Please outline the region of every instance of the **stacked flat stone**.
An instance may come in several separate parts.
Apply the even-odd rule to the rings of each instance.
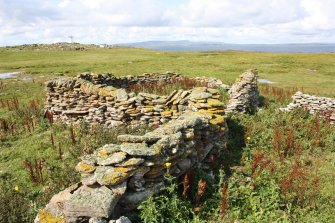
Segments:
[[[335,122],[335,98],[319,97],[313,95],[303,94],[302,92],[298,91],[292,96],[293,100],[293,101],[284,108],[280,108],[281,111],[291,111],[297,108],[303,108],[307,110],[311,114],[318,114],[319,116],[328,118],[333,125]]]
[[[146,74],[136,77],[132,76],[117,78],[109,74],[94,74],[84,73],[76,78],[60,78],[47,82],[47,91],[48,95],[47,99],[46,108],[53,113],[54,119],[67,124],[78,124],[85,122],[91,125],[100,125],[108,128],[112,128],[130,124],[134,126],[141,125],[157,126],[172,119],[176,119],[180,114],[186,110],[209,110],[220,113],[220,109],[215,109],[222,104],[219,100],[220,96],[218,90],[205,87],[199,87],[188,90],[176,90],[167,96],[162,96],[146,93],[127,93],[124,87],[137,83],[148,82],[157,82],[161,81],[165,82],[174,81],[182,77],[178,74],[169,73],[163,74]],[[214,86],[214,81],[210,79],[211,86]],[[222,82],[217,82],[217,86],[221,85]],[[205,104],[208,100],[209,104]]]
[[[132,85],[137,84],[142,85],[140,84],[149,83],[156,83],[160,82],[167,83],[172,83],[185,78],[182,75],[170,72],[167,72],[163,74],[155,73],[145,73],[141,75],[129,75],[121,77],[116,77],[111,74],[108,73],[104,74],[98,74],[86,72],[84,72],[77,76],[77,78],[83,79],[92,82],[93,84],[110,85],[119,88],[126,88]]]
[[[203,84],[208,86],[206,87],[213,88],[221,88],[227,90],[231,89],[230,88],[230,86],[226,84],[224,84],[221,80],[214,78],[210,77],[206,77],[202,76],[203,77],[198,77],[188,78],[192,80],[193,80],[198,83]]]
[[[75,168],[80,172],[82,177],[81,183],[67,189],[54,196],[46,207],[38,215],[35,222],[43,222],[43,216],[48,215],[49,219],[59,219],[69,222],[76,222],[80,219],[99,219],[106,220],[123,214],[136,208],[138,204],[149,196],[158,192],[164,187],[164,176],[168,173],[177,177],[184,174],[193,167],[198,167],[210,172],[213,165],[213,157],[220,157],[226,141],[226,124],[223,116],[219,115],[213,110],[201,110],[198,112],[186,111],[179,117],[142,136],[134,135],[118,135],[119,144],[108,144],[96,150],[93,154],[84,156]],[[200,102],[205,105],[212,102]],[[220,103],[220,110],[224,107]]]
[[[257,85],[257,80],[258,74],[257,70],[248,70],[239,77],[236,81],[231,87],[229,91],[229,101],[226,109],[226,113],[231,113],[235,114],[237,113],[254,112],[258,109],[259,101],[259,93]]]

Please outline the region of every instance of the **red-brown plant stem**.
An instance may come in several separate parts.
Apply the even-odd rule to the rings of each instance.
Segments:
[[[198,187],[195,198],[196,204],[199,205],[201,201],[204,197],[206,191],[207,185],[206,181],[202,179],[200,179],[198,183]]]
[[[62,158],[63,155],[61,145],[61,143],[58,143],[58,159],[62,161],[63,157]]]
[[[226,183],[228,182],[224,183],[221,189],[221,205],[220,212],[222,217],[224,217],[225,216],[229,206],[228,205],[228,183]]]
[[[75,135],[73,126],[71,124],[70,129],[70,138],[73,145],[77,144],[76,143]]]

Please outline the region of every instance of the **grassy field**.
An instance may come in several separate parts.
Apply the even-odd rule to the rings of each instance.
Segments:
[[[224,165],[225,174],[230,177],[228,190],[229,198],[223,200],[220,185],[211,189],[212,193],[202,207],[203,211],[186,213],[187,217],[193,216],[188,222],[232,222],[237,219],[241,222],[276,222],[335,222],[333,215],[335,208],[335,129],[324,121],[307,115],[303,111],[282,115],[275,110],[290,101],[289,95],[294,88],[313,94],[335,97],[335,54],[330,53],[318,54],[293,54],[226,51],[196,52],[169,52],[115,47],[111,49],[92,49],[85,51],[37,51],[0,48],[0,73],[5,72],[20,71],[25,72],[16,78],[0,80],[0,198],[0,222],[31,222],[38,209],[44,206],[53,194],[79,179],[73,168],[79,156],[115,139],[116,131],[97,129],[89,130],[83,126],[72,128],[58,124],[51,124],[43,118],[44,84],[46,80],[60,75],[73,76],[85,71],[112,73],[116,75],[141,74],[147,72],[158,72],[173,71],[189,76],[212,76],[220,79],[225,83],[233,83],[236,77],[246,69],[257,68],[261,77],[276,82],[270,85],[290,91],[285,98],[280,98],[274,93],[264,91],[264,85],[261,92],[266,99],[263,109],[256,115],[245,115],[238,117],[233,117],[229,123],[230,131],[227,154],[229,162]],[[273,174],[267,166],[255,178],[255,160],[261,156],[278,170]],[[224,218],[220,217],[222,201],[230,205]],[[193,209],[192,205],[180,200],[169,200]],[[154,202],[143,204],[146,210],[156,207]],[[148,210],[140,215],[150,219],[152,214]],[[231,170],[230,166],[238,166],[242,172]],[[168,214],[162,207],[158,212]],[[21,80],[24,76],[32,79]],[[43,163],[41,169],[37,162]],[[251,178],[254,182],[245,181]],[[283,152],[288,155],[281,156]]]
[[[159,72],[172,71],[191,76],[211,76],[222,79],[225,83],[232,83],[238,75],[247,69],[256,68],[260,71],[260,78],[264,78],[276,82],[275,85],[282,87],[292,87],[303,88],[306,93],[311,92],[326,95],[335,95],[335,54],[331,53],[317,54],[294,54],[227,51],[193,52],[181,52],[155,51],[143,49],[123,48],[116,47],[111,49],[95,49],[84,51],[16,51],[4,48],[0,49],[0,72],[15,71],[25,71],[27,75],[37,79],[45,77],[51,77],[58,73],[72,76],[84,71],[101,72],[108,72],[118,75],[139,74],[147,72]]]

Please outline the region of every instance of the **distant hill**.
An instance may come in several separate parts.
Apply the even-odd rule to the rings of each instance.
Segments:
[[[12,49],[20,51],[24,50],[29,51],[41,51],[39,50],[48,51],[59,51],[57,50],[66,51],[74,51],[72,50],[79,51],[92,49],[101,48],[111,48],[112,46],[105,44],[98,45],[94,44],[88,44],[74,43],[60,42],[56,42],[58,43],[46,44],[28,44],[11,46],[7,46],[4,48],[11,49]]]
[[[300,53],[298,52],[307,53],[332,52],[335,52],[335,43],[306,43],[301,44],[297,43],[287,44],[233,44],[218,42],[194,42],[186,40],[181,40],[179,41],[151,41],[130,43],[116,44],[119,46],[124,46],[131,47],[152,49],[157,50],[164,50],[187,51],[201,51],[224,50],[231,50],[248,51],[271,52],[281,52]]]

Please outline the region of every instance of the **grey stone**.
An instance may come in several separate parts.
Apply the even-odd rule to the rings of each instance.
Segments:
[[[90,218],[89,221],[89,223],[107,223],[107,220],[99,218]]]
[[[164,187],[164,183],[160,182],[162,183],[157,183],[155,184],[151,187],[146,188],[146,190],[145,191],[135,192],[129,192],[125,194],[124,195],[120,201],[120,204],[127,210],[132,210],[138,206],[139,204],[145,200],[150,196],[157,193],[163,189]]]
[[[97,162],[98,164],[103,166],[110,165],[114,164],[119,163],[125,160],[126,158],[127,153],[123,152],[115,152],[117,153],[113,153],[106,158],[98,158],[98,162]]]
[[[134,171],[133,170],[137,169],[134,167],[110,167],[98,166],[95,172],[95,177],[97,181],[100,185],[106,185],[110,186],[113,185],[118,185],[118,184],[123,182],[128,178],[133,175]]]
[[[110,220],[109,223],[131,223],[131,222],[128,217],[122,216],[118,219],[116,220]]]
[[[212,94],[205,91],[207,89],[205,88],[194,88],[188,97],[190,99],[206,99],[211,97],[212,95]]]
[[[120,145],[114,144],[105,144],[104,146],[99,149],[103,149],[106,150],[109,154],[114,153],[121,151]]]
[[[137,166],[145,162],[145,159],[141,158],[131,158],[127,160],[126,160],[121,163],[114,165],[117,166],[125,167],[128,166]]]
[[[65,202],[64,207],[64,213],[66,217],[81,217],[85,216],[86,217],[107,218],[110,216],[116,204],[124,193],[126,189],[126,185],[124,185],[117,190],[113,191],[104,186],[96,187],[90,187],[83,185],[71,195],[70,199]]]
[[[151,143],[158,141],[161,137],[160,136],[150,135],[139,136],[137,135],[119,135],[117,138],[119,142],[123,142],[138,143],[146,142]]]
[[[125,152],[130,155],[139,156],[155,156],[159,154],[160,154],[160,152],[159,148],[156,147],[155,149],[152,148],[147,146],[145,143],[125,143],[121,145],[121,149],[124,153]]]
[[[182,159],[178,162],[177,166],[178,164],[178,166],[183,172],[187,170],[191,167],[192,164],[190,159],[184,158],[186,159]]]
[[[127,217],[123,216],[122,216],[118,219],[117,219],[115,223],[132,223]]]

